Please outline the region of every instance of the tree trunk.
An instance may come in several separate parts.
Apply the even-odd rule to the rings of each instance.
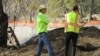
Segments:
[[[81,5],[79,0],[76,0],[76,4],[78,5],[79,9],[80,18],[82,19],[83,16],[82,9]]]
[[[8,18],[7,14],[4,13],[3,9],[2,0],[0,0],[0,47],[6,47],[7,45],[7,37],[8,39],[7,34],[8,22]]]
[[[32,18],[33,12],[31,9],[30,16],[30,24],[32,22]]]
[[[92,17],[92,10],[93,4],[93,0],[90,0],[90,6],[89,10],[90,12],[90,16],[89,20],[90,20],[94,19]]]

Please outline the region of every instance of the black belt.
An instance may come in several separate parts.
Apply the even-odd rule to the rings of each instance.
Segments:
[[[40,32],[39,35],[43,33],[47,33],[45,32]]]

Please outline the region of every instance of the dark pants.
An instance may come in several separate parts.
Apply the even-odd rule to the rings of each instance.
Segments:
[[[47,34],[43,32],[44,33],[40,33],[39,36],[38,44],[37,49],[37,54],[35,55],[40,56],[41,54],[41,53],[44,43],[46,45],[48,53],[49,53],[49,56],[54,56],[54,52],[48,39],[47,38]]]
[[[66,39],[65,44],[65,56],[68,56],[68,48],[70,44],[70,43],[72,39],[72,56],[75,56],[76,50],[76,46],[78,37],[78,33],[71,32],[67,32],[65,35],[66,37],[65,41]]]

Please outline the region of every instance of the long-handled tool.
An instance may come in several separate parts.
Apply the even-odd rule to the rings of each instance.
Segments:
[[[21,47],[20,46],[20,44],[12,28],[10,27],[7,28],[9,29],[8,33],[11,33],[11,38],[12,36],[14,40],[15,40],[17,48]],[[10,39],[10,38],[9,37],[9,39]],[[11,41],[12,41],[12,40],[11,39]]]

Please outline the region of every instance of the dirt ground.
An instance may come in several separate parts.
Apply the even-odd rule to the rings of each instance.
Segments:
[[[84,32],[81,33],[82,34],[82,36],[80,35],[79,39],[78,39],[78,44],[77,44],[77,52],[76,52],[76,56],[100,56],[100,38],[99,37],[100,37],[100,34],[99,33],[100,33],[100,30],[94,27],[87,28],[84,30],[84,28],[80,30]],[[34,56],[35,53],[36,53],[36,46],[37,46],[37,38],[32,39],[28,42],[25,45],[20,48],[17,49],[16,48],[0,48],[0,56]],[[55,56],[64,56],[64,33],[63,33],[63,28],[56,29],[48,32],[48,37],[50,40],[51,41],[52,47],[53,47],[55,54]],[[48,56],[48,53],[47,53],[46,47],[44,46],[43,50],[42,50],[42,55],[41,56]],[[84,43],[83,43],[83,40],[82,37],[84,37],[85,40],[84,42],[86,43],[87,45],[86,45],[86,48],[84,48]],[[89,31],[90,29],[92,30],[92,33],[93,33],[92,35],[93,35],[93,37],[91,38],[90,34],[91,34],[91,32],[86,32],[86,31]],[[86,34],[83,33],[86,32]],[[93,35],[93,34],[95,34]],[[94,35],[96,35],[94,36]],[[86,29],[87,29],[87,30]],[[99,32],[98,32],[99,31]],[[87,34],[87,35],[86,35]],[[97,35],[98,34],[98,35]],[[89,35],[89,36],[88,36]]]

